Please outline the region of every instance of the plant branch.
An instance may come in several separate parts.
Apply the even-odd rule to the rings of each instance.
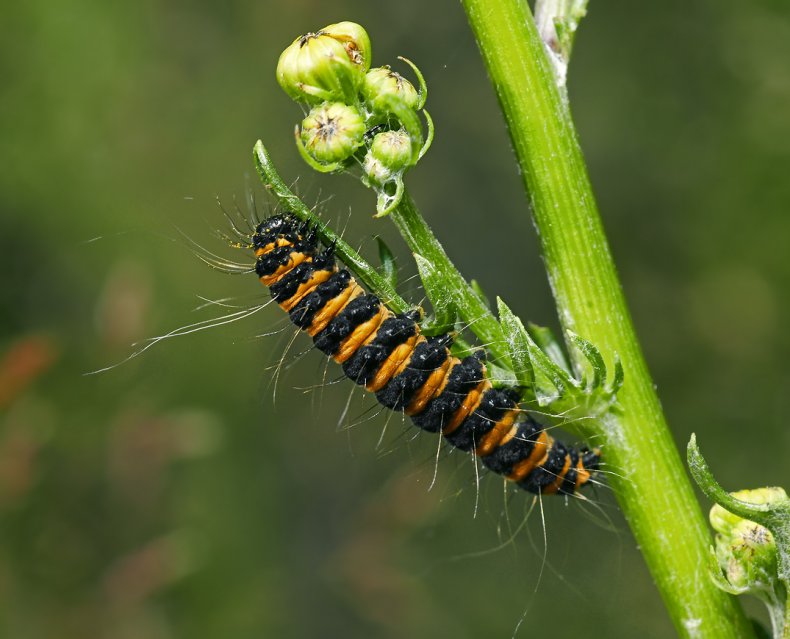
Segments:
[[[510,361],[501,327],[486,303],[458,271],[421,215],[409,193],[405,191],[402,200],[390,216],[412,252],[427,260],[441,276],[441,285],[445,291],[437,293],[428,290],[430,299],[445,298],[449,299],[458,315],[481,341],[496,360],[505,365],[510,366]]]
[[[598,346],[610,367],[618,354],[625,371],[625,385],[617,396],[623,413],[602,419],[601,441],[611,484],[679,633],[683,637],[749,638],[754,634],[736,601],[716,588],[707,573],[710,538],[705,521],[667,426],[631,321],[609,249],[568,107],[559,90],[526,0],[462,0],[503,110],[530,200],[552,289],[562,325]],[[571,346],[571,353],[579,366],[580,354]]]

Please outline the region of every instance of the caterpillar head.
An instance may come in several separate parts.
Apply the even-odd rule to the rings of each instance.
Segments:
[[[278,240],[283,240],[282,245],[288,244],[292,245],[297,243],[306,229],[302,228],[304,225],[294,217],[287,215],[275,215],[267,218],[258,224],[252,238],[252,244],[254,249],[258,250],[278,243]]]
[[[253,237],[253,243],[262,245],[272,241],[278,236],[283,234],[291,229],[292,225],[286,217],[281,215],[274,215],[260,222],[256,228]]]

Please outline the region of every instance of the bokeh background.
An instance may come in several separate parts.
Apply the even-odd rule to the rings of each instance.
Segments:
[[[223,276],[196,260],[181,232],[208,248],[242,260],[213,235],[222,222],[216,198],[231,208],[251,191],[266,208],[252,172],[251,145],[262,136],[283,173],[310,202],[332,197],[322,210],[373,258],[377,233],[397,249],[407,279],[411,262],[387,221],[371,221],[373,195],[348,177],[317,177],[298,158],[291,136],[301,111],[277,88],[273,74],[278,54],[296,35],[345,18],[363,23],[373,38],[374,64],[396,63],[399,53],[416,60],[428,80],[437,141],[408,181],[424,213],[461,269],[532,322],[557,323],[506,132],[459,2],[172,1],[123,3],[35,0],[5,6],[0,44],[0,150],[0,636],[17,639],[263,637],[499,637],[520,636],[671,637],[674,633],[629,532],[606,489],[590,494],[590,505],[546,499],[542,515],[525,495],[504,495],[499,479],[485,476],[476,490],[473,466],[460,456],[442,453],[433,489],[436,445],[355,394],[344,417],[349,390],[300,337],[291,348],[275,389],[272,374],[293,333],[273,307],[237,323],[162,342],[140,356],[98,376],[83,374],[125,360],[135,342],[236,309],[205,304],[208,299],[243,307],[266,299],[255,278]],[[573,109],[609,237],[644,348],[677,442],[683,446],[693,430],[725,487],[790,485],[790,332],[790,7],[781,1],[593,2],[574,51],[569,84]],[[419,302],[415,283],[405,283],[402,292]]]

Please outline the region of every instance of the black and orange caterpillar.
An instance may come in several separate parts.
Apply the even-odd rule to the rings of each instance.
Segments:
[[[430,432],[441,432],[452,445],[464,451],[473,451],[487,468],[508,478],[530,492],[546,494],[574,494],[591,479],[600,459],[598,450],[575,450],[552,438],[539,424],[519,409],[516,391],[494,388],[487,374],[482,350],[461,359],[450,354],[451,336],[426,337],[420,332],[418,311],[398,315],[390,310],[374,295],[367,293],[344,268],[337,267],[332,246],[321,249],[315,229],[291,215],[274,215],[258,225],[251,241],[256,255],[255,272],[296,326],[310,334],[317,348],[343,366],[344,375],[373,393],[383,406],[409,415],[416,426]]]

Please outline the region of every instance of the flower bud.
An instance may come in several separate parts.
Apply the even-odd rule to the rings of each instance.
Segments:
[[[365,176],[371,185],[375,187],[381,187],[394,178],[395,174],[369,151],[364,158],[363,169]]]
[[[368,34],[362,26],[356,23],[347,21],[325,26],[321,31],[325,34],[335,39],[343,44],[349,58],[366,72],[369,70],[371,58],[371,44]]]
[[[368,180],[375,186],[380,187],[402,173],[411,163],[412,155],[410,138],[406,132],[400,131],[385,131],[376,135],[366,156],[363,163],[363,169]]]
[[[775,540],[770,531],[762,526],[748,520],[742,520],[732,528],[729,536],[717,535],[715,548],[716,556],[730,586],[740,591],[755,593],[759,591],[770,591],[776,581],[778,566]]]
[[[362,91],[363,97],[374,112],[381,113],[386,113],[390,111],[390,100],[400,101],[410,108],[415,109],[419,101],[419,94],[413,85],[399,74],[391,70],[388,66],[371,69],[365,76]]]
[[[715,543],[715,555],[730,587],[741,593],[748,592],[759,596],[772,592],[777,583],[778,564],[776,543],[773,535],[768,529],[761,525],[733,514],[718,505],[713,505],[709,516],[712,526],[717,532]],[[754,504],[769,504],[788,499],[782,488],[762,488],[760,489],[739,491],[731,494],[738,500]]]
[[[351,157],[364,140],[365,126],[364,120],[359,112],[354,108],[341,103],[327,103],[314,107],[303,121],[301,128],[301,140],[307,153],[318,162],[326,164],[344,161]]]
[[[330,100],[343,100],[348,103],[355,103],[366,72],[370,64],[370,42],[366,32],[361,26],[349,21],[331,25],[317,32],[304,35],[296,39],[280,56],[276,73],[277,81],[286,93],[294,100],[305,100],[313,103]]]
[[[400,130],[396,131],[387,131],[377,134],[374,138],[369,152],[385,166],[394,172],[405,169],[411,162],[412,156],[411,139],[405,131]]]

